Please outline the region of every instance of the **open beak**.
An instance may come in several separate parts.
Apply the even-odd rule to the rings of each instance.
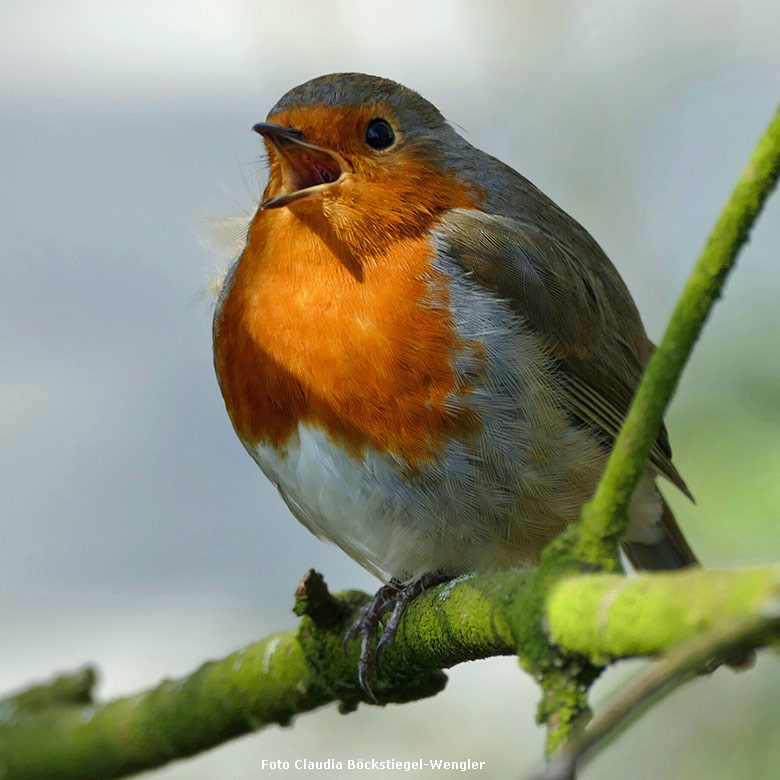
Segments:
[[[336,152],[307,142],[303,133],[299,130],[265,122],[254,124],[252,129],[261,135],[272,145],[281,166],[282,178],[281,192],[260,204],[263,209],[278,208],[311,196],[340,181],[344,174],[352,170],[349,164]]]

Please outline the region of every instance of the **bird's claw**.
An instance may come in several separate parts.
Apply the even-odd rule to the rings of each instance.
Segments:
[[[379,703],[370,686],[370,678],[373,666],[382,673],[381,658],[383,651],[394,643],[399,625],[408,605],[428,588],[450,580],[453,576],[436,573],[427,573],[409,585],[403,586],[392,584],[382,586],[362,610],[358,618],[347,631],[344,642],[344,648],[347,653],[349,643],[360,637],[361,643],[358,664],[358,678],[361,688],[369,700],[375,703]],[[391,607],[392,612],[382,631],[374,652],[372,655],[372,643],[377,636],[382,614]]]

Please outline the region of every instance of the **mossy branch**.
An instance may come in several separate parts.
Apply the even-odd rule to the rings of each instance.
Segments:
[[[354,661],[347,658],[342,649],[343,632],[368,597],[355,591],[332,597],[319,576],[311,571],[298,591],[297,610],[304,615],[297,631],[274,635],[220,660],[209,662],[182,679],[165,681],[155,688],[97,706],[89,695],[95,676],[88,670],[0,701],[0,775],[5,780],[76,780],[123,777],[210,749],[230,739],[272,724],[287,724],[296,715],[337,700],[346,712],[365,699],[358,685]],[[585,576],[558,586],[542,618],[559,647],[544,652],[556,654],[557,679],[591,680],[598,671],[577,655],[596,647],[600,661],[638,652],[653,653],[680,639],[698,634],[704,624],[714,627],[731,618],[776,614],[780,591],[780,568],[766,568],[736,572],[699,571],[641,576],[627,585],[622,577]],[[384,656],[385,670],[374,687],[381,700],[401,702],[436,694],[445,684],[440,668],[492,655],[521,653],[538,676],[548,677],[546,668],[534,669],[527,636],[536,634],[540,620],[533,597],[535,572],[508,572],[464,579],[433,589],[411,605],[396,642]],[[687,607],[682,599],[657,627],[642,609],[628,609],[629,603],[660,604],[684,587],[697,596]],[[581,710],[575,689],[562,686],[554,694],[559,705],[566,690],[573,697],[571,713]],[[587,604],[577,611],[568,609],[573,591],[588,594]],[[556,708],[555,717],[566,718],[566,709]]]
[[[666,409],[695,343],[732,267],[740,249],[747,240],[750,229],[780,176],[780,109],[752,154],[752,156],[714,228],[676,306],[663,338],[650,359],[593,498],[584,506],[579,522],[561,535],[571,546],[571,556],[582,566],[611,571],[620,571],[619,543],[628,528],[631,497],[645,469]],[[553,709],[548,720],[548,753],[564,750],[576,731],[576,724],[572,722],[588,715],[583,695],[580,717],[575,719],[565,697],[564,708],[569,714],[562,724]],[[642,601],[636,609],[653,611],[653,604]],[[585,651],[592,657],[598,657],[598,647]],[[571,690],[571,683],[562,684],[562,691]],[[553,677],[553,693],[556,685]]]
[[[719,618],[716,624],[686,638],[628,682],[568,746],[548,764],[545,770],[535,776],[534,780],[574,780],[578,766],[584,758],[592,758],[598,750],[614,738],[621,728],[642,715],[650,705],[656,703],[705,668],[713,655],[723,658],[736,648],[759,645],[780,628],[780,612],[776,603],[750,614]]]
[[[707,570],[694,568],[676,572],[647,573],[637,577],[606,574],[567,578],[554,588],[547,603],[550,639],[559,646],[590,658],[594,664],[603,665],[616,657],[647,656],[665,651],[683,640],[722,622],[748,615],[774,614],[773,594],[780,591],[780,567],[749,570]]]
[[[675,308],[665,334],[648,364],[627,417],[618,436],[602,479],[591,501],[585,505],[579,525],[579,541],[576,552],[581,560],[601,564],[608,560],[617,561],[618,542],[628,528],[628,507],[660,428],[664,413],[678,383],[680,376],[713,305],[719,296],[725,280],[763,205],[775,186],[780,172],[780,109],[759,143],[715,226]]]

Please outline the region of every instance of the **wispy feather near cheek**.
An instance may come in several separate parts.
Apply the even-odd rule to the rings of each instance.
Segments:
[[[221,293],[227,276],[231,267],[238,259],[246,246],[247,236],[252,217],[251,210],[242,209],[234,214],[203,220],[198,239],[201,246],[213,254],[215,258],[214,274],[196,297],[202,297],[216,303]]]

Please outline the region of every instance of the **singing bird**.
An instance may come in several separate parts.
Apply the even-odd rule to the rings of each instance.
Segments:
[[[264,138],[271,170],[264,196],[248,228],[244,249],[221,284],[213,324],[214,363],[226,408],[242,444],[279,491],[295,517],[318,536],[333,542],[385,582],[347,637],[361,637],[359,680],[370,697],[371,644],[383,612],[392,609],[379,648],[391,643],[405,607],[424,587],[465,573],[534,566],[547,543],[572,521],[592,494],[653,347],[628,290],[610,261],[589,233],[521,174],[461,138],[436,107],[412,90],[390,80],[355,72],[318,77],[290,90],[253,129]],[[666,430],[662,428],[631,506],[631,525],[622,547],[638,568],[674,569],[696,561],[654,482],[660,474],[689,495],[673,463]]]

